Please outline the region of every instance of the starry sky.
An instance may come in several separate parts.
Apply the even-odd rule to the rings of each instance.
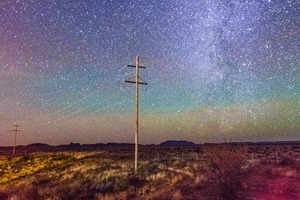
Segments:
[[[140,55],[142,64],[148,67],[142,70],[142,77],[149,85],[141,87],[141,144],[159,143],[169,139],[183,139],[198,142],[300,140],[300,0],[292,0],[154,0],[1,0],[0,7],[0,146],[13,145],[13,137],[8,132],[16,121],[25,130],[18,137],[18,144],[26,144],[39,142],[51,144],[63,144],[73,142],[85,143],[134,142],[134,86],[123,82],[135,71],[125,65],[135,63],[135,56]]]

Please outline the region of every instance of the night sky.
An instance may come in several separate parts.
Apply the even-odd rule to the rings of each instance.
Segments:
[[[141,56],[141,62],[148,68],[142,70],[143,81],[149,82],[149,86],[141,86],[141,144],[159,143],[168,139],[183,139],[197,142],[300,140],[300,0],[127,0],[0,0],[0,146],[13,145],[13,137],[8,132],[16,121],[25,130],[18,138],[18,144],[40,143],[57,144],[75,142],[84,143],[133,142],[134,130],[134,86],[123,82],[131,75],[134,70],[125,66],[134,63],[136,54]]]

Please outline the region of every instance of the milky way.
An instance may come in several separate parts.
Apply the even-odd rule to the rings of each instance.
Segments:
[[[300,128],[300,0],[282,0],[222,0],[216,1],[178,0],[154,1],[156,0],[122,1],[71,0],[67,1],[51,0],[2,0],[0,6],[0,145],[12,145],[12,137],[7,133],[15,121],[23,127],[24,131],[19,137],[19,144],[38,142],[54,144],[74,142],[86,143],[107,142],[131,142],[133,138],[133,110],[134,88],[123,81],[133,72],[125,66],[133,63],[136,55],[141,56],[142,65],[147,66],[142,75],[149,84],[141,89],[141,143],[158,143],[167,139],[184,139],[196,142],[224,141],[299,140]]]

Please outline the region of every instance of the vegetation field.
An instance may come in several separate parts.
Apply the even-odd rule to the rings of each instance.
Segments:
[[[96,151],[33,153],[15,157],[3,157],[0,161],[0,199],[22,200],[41,199],[57,200],[96,199],[103,200],[124,199],[168,200],[166,199],[185,200],[199,199],[208,200],[232,200],[236,199],[277,200],[293,200],[300,199],[300,183],[299,179],[300,173],[300,166],[298,153],[284,147],[256,148],[244,146],[220,145],[202,147],[198,149],[178,148],[145,149],[140,154],[140,159],[138,175],[133,175],[133,155],[131,150],[122,151],[117,149]]]

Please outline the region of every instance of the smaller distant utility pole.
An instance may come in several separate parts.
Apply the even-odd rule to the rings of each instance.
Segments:
[[[13,132],[10,134],[14,134],[14,142],[13,151],[13,155],[17,154],[16,153],[17,138],[17,135],[20,134],[21,131],[24,131],[20,129],[21,126],[16,123],[13,125],[14,129],[8,131]]]
[[[145,85],[147,85],[148,84],[141,79],[140,80],[139,72],[139,68],[143,69],[147,68],[144,66],[140,66],[140,63],[139,56],[136,56],[136,65],[128,65],[126,66],[136,68],[135,80],[125,80],[126,83],[130,83],[135,84],[136,93],[135,98],[135,107],[136,105],[135,112],[135,122],[136,127],[135,134],[135,161],[134,170],[135,174],[137,174],[138,162],[138,152],[139,134],[139,86],[140,84]]]

